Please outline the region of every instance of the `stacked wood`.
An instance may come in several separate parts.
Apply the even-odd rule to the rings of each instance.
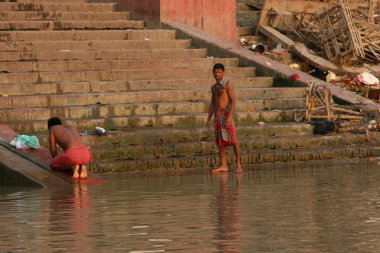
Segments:
[[[317,84],[314,82],[310,82],[307,90],[306,97],[306,120],[310,122],[312,118],[319,119],[323,119],[331,121],[334,121],[338,119],[355,120],[360,120],[364,117],[361,112],[354,111],[350,109],[339,106],[335,104],[332,98],[331,90],[324,84]]]

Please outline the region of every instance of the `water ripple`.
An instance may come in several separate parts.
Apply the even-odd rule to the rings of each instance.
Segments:
[[[334,170],[330,168],[292,169],[257,171],[248,172],[239,178],[232,174],[217,176],[205,175],[132,178],[118,174],[118,179],[101,186],[88,187],[84,184],[77,184],[70,188],[48,190],[44,189],[7,192],[0,195],[0,223],[2,230],[0,237],[0,252],[128,252],[248,252],[380,252],[380,244],[377,239],[380,235],[380,195],[378,191],[380,184],[380,170],[364,164],[356,167],[338,168]]]

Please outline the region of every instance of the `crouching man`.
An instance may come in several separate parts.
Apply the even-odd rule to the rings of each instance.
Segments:
[[[77,130],[74,126],[64,126],[59,118],[53,117],[48,120],[49,138],[50,151],[52,158],[50,165],[52,169],[56,170],[72,168],[73,170],[73,179],[82,178],[87,178],[87,171],[86,164],[92,161],[92,157],[89,149],[83,143],[79,134]],[[57,143],[64,151],[59,154],[57,152]]]

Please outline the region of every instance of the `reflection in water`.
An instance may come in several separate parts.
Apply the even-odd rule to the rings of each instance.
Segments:
[[[217,217],[217,222],[218,232],[216,235],[216,240],[214,241],[217,247],[220,252],[241,252],[237,247],[239,243],[240,237],[240,223],[239,217],[240,213],[239,206],[239,197],[240,185],[242,174],[238,174],[236,177],[236,185],[228,187],[228,173],[223,173],[221,174],[216,174],[220,181],[220,189],[217,195],[216,206],[218,216]]]
[[[27,190],[22,189],[0,192],[0,252],[34,252],[38,253],[63,252],[191,252],[218,252],[223,253],[278,252],[283,253],[310,252],[314,253],[380,252],[380,169],[374,165],[365,163],[342,167],[317,166],[309,168],[286,168],[248,171],[238,177],[233,174],[211,175],[207,173],[198,175],[152,176],[136,177],[132,178],[131,174],[120,174],[107,176],[106,184],[93,186],[80,183],[68,188]]]
[[[68,252],[75,250],[86,253],[95,251],[94,243],[91,239],[90,234],[92,229],[90,225],[92,219],[89,214],[92,207],[91,199],[88,193],[87,185],[85,181],[77,181],[72,188],[67,189],[55,190],[51,192],[49,227],[51,238],[56,238],[56,240],[50,240],[50,245],[54,251],[56,249],[64,250]],[[62,238],[66,238],[63,241]]]

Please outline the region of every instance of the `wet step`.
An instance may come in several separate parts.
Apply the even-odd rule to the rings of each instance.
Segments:
[[[178,59],[199,58],[203,58],[207,56],[207,49],[191,49],[185,48],[183,49],[145,49],[141,50],[137,49],[112,49],[104,50],[100,49],[96,50],[67,50],[65,49],[57,51],[35,51],[13,52],[0,52],[0,61],[60,61],[64,60],[66,61],[89,60],[114,60],[159,59]]]
[[[51,117],[58,115],[67,120],[78,118],[84,119],[117,117],[138,116],[151,116],[156,117],[161,115],[165,116],[172,115],[182,115],[200,113],[207,113],[210,101],[202,101],[200,102],[175,102],[141,103],[137,104],[128,103],[107,105],[79,106],[54,107],[42,108],[33,108],[17,109],[1,111],[0,118],[0,122],[32,121],[38,118],[40,120],[47,120]],[[267,110],[303,109],[305,102],[304,98],[265,100],[247,100],[239,101],[236,106],[236,112],[249,112]]]
[[[94,21],[117,20],[130,20],[130,12],[60,12],[38,11],[4,11],[0,17],[0,21],[61,21],[70,21],[81,20]]]
[[[172,80],[168,79],[162,80],[151,80],[129,81],[125,80],[109,81],[93,81],[57,83],[29,84],[12,84],[8,85],[4,84],[0,84],[0,95],[11,96],[32,95],[52,94],[50,95],[73,93],[78,93],[78,91],[85,93],[118,92],[154,90],[196,89],[204,89],[211,86],[216,81],[211,78],[198,79],[178,79]],[[268,88],[273,86],[273,77],[254,77],[252,78],[234,78],[230,79],[235,88]]]
[[[49,95],[14,96],[2,97],[0,101],[0,108],[4,109],[56,107],[67,106],[81,106],[106,105],[130,103],[149,103],[172,102],[185,102],[210,101],[210,88],[196,90],[192,89],[172,90],[161,90],[159,91],[151,90],[131,92],[99,93],[93,94],[89,93],[75,94]],[[269,100],[296,98],[300,98],[304,99],[306,90],[303,88],[236,88],[235,93],[239,101],[263,99]]]
[[[28,41],[26,42],[35,41],[82,41],[105,40],[164,40],[168,40],[175,39],[175,31],[171,30],[138,30],[129,29],[125,30],[96,30],[88,31],[84,30],[56,31],[0,31],[0,41],[10,41],[14,42],[21,41]]]
[[[20,83],[24,84],[60,82],[87,81],[101,81],[124,80],[164,79],[177,79],[192,78],[196,77],[201,78],[209,78],[212,73],[211,73],[210,69],[202,69],[192,68],[190,69],[153,69],[131,70],[87,71],[77,71],[55,72],[47,72],[13,73],[4,73],[0,74],[0,79],[2,84],[11,84]],[[255,68],[249,67],[245,67],[243,68],[229,68],[225,70],[226,75],[232,78],[239,77],[255,77]]]
[[[79,21],[0,21],[0,30],[59,30],[82,29],[86,30],[99,29],[144,29],[145,25],[144,21],[140,21],[120,20],[112,21],[108,20],[104,21],[88,21],[83,20]]]
[[[184,142],[176,142],[139,145],[128,145],[121,143],[95,146],[91,146],[92,153],[95,160],[112,159],[123,159],[127,160],[134,159],[139,159],[143,157],[147,159],[164,159],[178,156],[195,155],[199,155],[218,154],[218,149],[214,141],[214,135],[210,132],[208,136],[203,136],[202,141]],[[249,154],[261,150],[267,151],[274,150],[281,152],[284,150],[296,149],[323,148],[328,148],[368,144],[365,134],[357,135],[343,135],[315,136],[303,135],[299,136],[271,137],[243,136],[243,138],[238,137],[240,149],[242,154]],[[234,154],[229,149],[228,153]]]
[[[45,2],[41,3],[33,2],[0,2],[0,9],[3,11],[42,11],[65,12],[109,12],[116,11],[117,7],[117,3],[83,3],[71,2],[67,3],[57,2]]]
[[[238,67],[239,61],[237,58],[193,58],[189,59],[152,59],[130,60],[104,60],[82,61],[49,61],[27,62],[14,62],[11,64],[8,62],[0,62],[0,71],[23,73],[21,72],[48,72],[53,70],[56,71],[98,71],[106,69],[118,70],[129,69],[127,70],[136,69],[151,69],[174,68],[178,69],[185,68],[205,68],[211,71],[214,64],[221,63],[225,65],[225,67]]]
[[[73,125],[80,129],[94,129],[98,126],[102,127],[106,129],[117,130],[132,128],[149,128],[174,127],[181,127],[202,126],[206,124],[207,118],[207,113],[187,113],[189,114],[173,115],[160,115],[116,117],[93,118],[83,119],[79,118],[67,119],[65,121],[68,125]],[[293,122],[297,116],[304,113],[304,109],[293,109],[289,110],[283,110],[243,112],[236,112],[235,119],[236,124],[245,124],[261,122]],[[8,122],[9,127],[10,126],[18,132],[41,132],[46,131],[46,120],[38,120],[30,121]],[[62,115],[56,114],[57,117]]]
[[[26,52],[35,51],[53,51],[66,50],[64,51],[73,50],[77,51],[82,50],[109,50],[110,48],[119,49],[123,49],[127,50],[136,49],[142,50],[147,49],[183,49],[191,47],[191,40],[183,39],[185,40],[160,40],[156,41],[150,40],[119,40],[97,41],[31,41],[7,42],[0,42],[0,51],[5,51],[10,52],[17,51]]]
[[[332,159],[337,160],[350,158],[353,159],[380,155],[380,150],[374,149],[372,145],[363,145],[359,147],[346,147],[324,148],[307,149],[273,150],[263,150],[252,152],[248,154],[244,153],[241,156],[242,165],[250,165],[280,162],[309,161],[326,160]],[[202,155],[194,155],[181,155],[163,159],[114,159],[97,161],[90,165],[90,170],[97,173],[110,172],[120,172],[155,169],[180,169],[208,168],[210,169],[219,166],[219,161],[218,154]],[[234,155],[229,154],[227,157],[228,164],[234,167],[235,163]]]

